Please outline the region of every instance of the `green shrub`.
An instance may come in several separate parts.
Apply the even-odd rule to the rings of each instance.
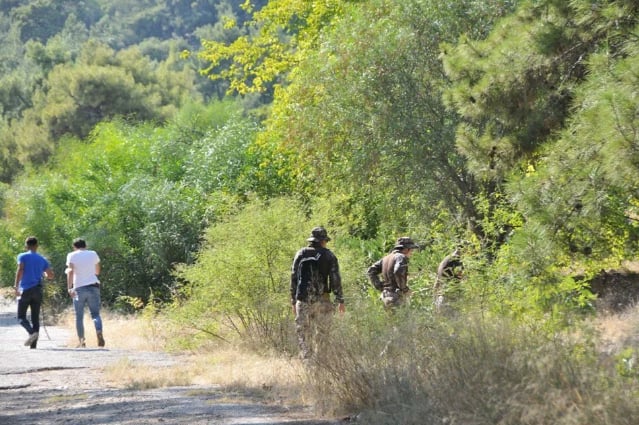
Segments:
[[[199,337],[206,335],[227,335],[229,331],[263,346],[275,347],[281,350],[290,350],[292,318],[289,292],[291,263],[296,250],[306,244],[305,239],[313,226],[303,214],[297,202],[284,197],[270,202],[251,201],[238,213],[210,227],[206,234],[206,241],[194,264],[179,267],[177,273],[178,280],[185,282],[174,301],[174,309],[168,314],[186,327],[199,331]]]

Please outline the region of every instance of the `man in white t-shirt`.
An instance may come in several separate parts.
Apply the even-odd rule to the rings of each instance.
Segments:
[[[95,326],[98,344],[99,347],[104,347],[105,343],[103,336],[102,321],[100,315],[100,283],[98,276],[100,273],[100,260],[98,255],[95,251],[86,249],[86,242],[82,239],[78,238],[73,241],[73,251],[67,255],[66,264],[67,281],[69,294],[73,299],[76,322],[76,329],[79,340],[79,347],[86,347],[83,321],[85,304],[88,304],[90,314]]]

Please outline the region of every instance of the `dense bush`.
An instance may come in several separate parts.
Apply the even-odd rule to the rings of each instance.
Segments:
[[[51,260],[57,275],[62,281],[66,253],[71,250],[71,241],[76,237],[85,237],[90,247],[100,254],[103,266],[104,301],[112,306],[120,297],[131,297],[146,301],[152,293],[160,300],[169,300],[175,283],[171,274],[175,264],[190,263],[199,246],[203,230],[217,218],[217,211],[222,210],[221,196],[212,196],[216,191],[237,190],[226,179],[212,180],[209,175],[227,175],[228,170],[244,170],[245,148],[252,138],[257,126],[237,113],[239,109],[231,102],[188,108],[194,115],[201,114],[206,120],[189,122],[187,132],[180,117],[165,127],[157,128],[151,124],[133,125],[120,121],[102,124],[95,129],[89,142],[68,139],[55,156],[50,168],[22,176],[4,194],[4,230],[10,236],[1,242],[2,250],[13,251],[21,250],[24,237],[33,234],[41,240],[43,250]],[[15,264],[3,264],[0,271],[4,285],[12,284]]]

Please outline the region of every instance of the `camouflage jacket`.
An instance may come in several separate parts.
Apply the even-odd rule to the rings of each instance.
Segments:
[[[407,284],[408,274],[408,268],[409,258],[398,250],[393,250],[392,252],[376,262],[368,269],[367,274],[373,286],[379,289],[384,289],[392,291],[408,292],[409,288]],[[379,274],[382,274],[383,281],[380,280]]]
[[[294,258],[291,273],[290,294],[293,305],[296,301],[302,301],[312,303],[317,301],[325,294],[333,293],[337,303],[344,303],[339,265],[337,258],[329,249],[315,246],[310,246],[301,249],[297,252]]]
[[[437,276],[438,280],[445,279],[455,278],[459,279],[462,275],[464,267],[462,262],[459,256],[455,255],[449,255],[439,264],[437,272]]]

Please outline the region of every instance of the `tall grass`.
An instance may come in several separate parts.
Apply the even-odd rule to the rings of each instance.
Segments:
[[[599,350],[600,335],[595,332],[581,332],[577,335],[567,334],[549,335],[499,319],[486,320],[479,317],[467,317],[455,321],[426,319],[415,312],[402,311],[367,323],[368,330],[355,321],[338,321],[333,331],[331,347],[311,363],[307,383],[309,396],[323,413],[340,414],[349,411],[359,411],[360,421],[371,425],[392,424],[536,425],[559,424],[635,424],[639,408],[636,402],[639,386],[636,377],[621,376],[616,365]]]
[[[133,363],[126,359],[107,368],[107,375],[113,384],[129,388],[143,388],[180,385],[206,385],[218,390],[289,405],[312,405],[321,416],[357,415],[360,423],[371,425],[401,424],[522,425],[609,425],[634,424],[639,416],[639,371],[636,365],[639,346],[639,310],[580,323],[569,332],[546,333],[544,326],[527,327],[502,318],[471,316],[446,318],[408,308],[389,313],[369,305],[350,305],[346,315],[334,317],[328,344],[304,366],[291,353],[255,351],[241,341],[223,342],[216,339],[198,349],[178,353],[180,361],[161,369]],[[105,312],[105,336],[110,347],[133,349],[163,348],[171,345],[172,333],[166,332],[158,339],[157,329],[172,329],[156,316],[152,325],[146,320],[119,317]],[[66,323],[73,328],[70,314]]]

